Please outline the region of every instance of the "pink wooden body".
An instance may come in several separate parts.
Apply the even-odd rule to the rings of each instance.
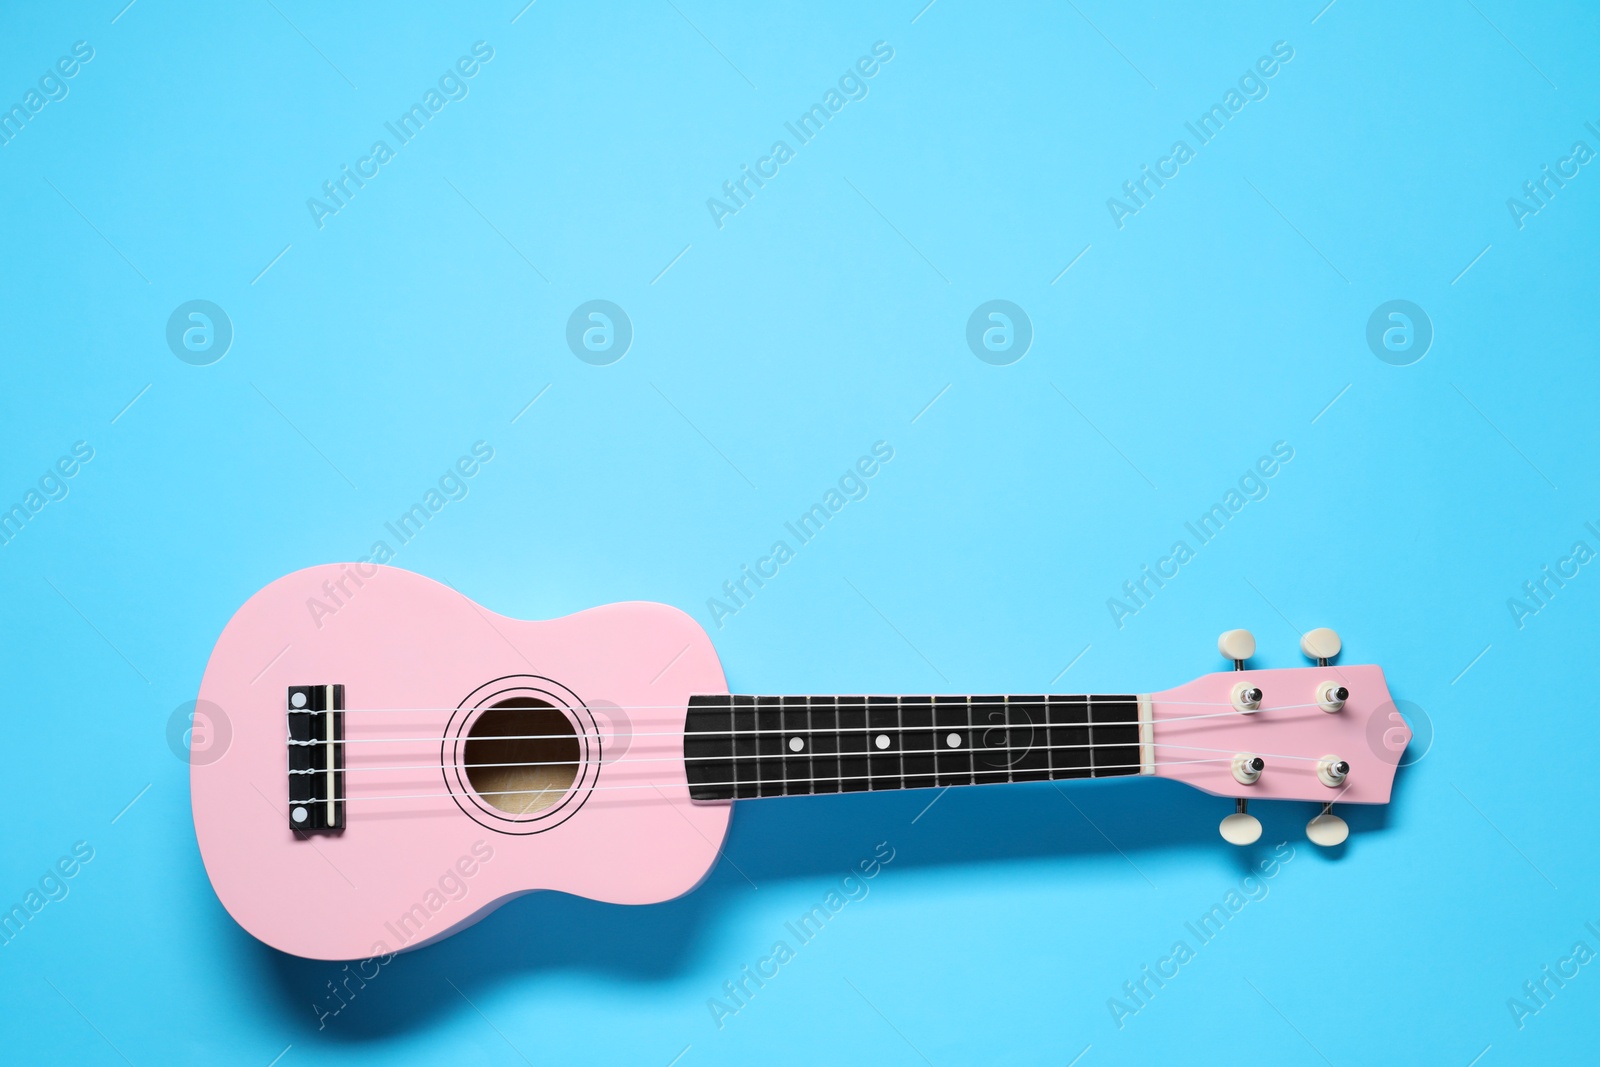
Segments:
[[[192,806],[198,842],[211,883],[230,914],[252,935],[285,952],[313,958],[353,959],[418,947],[470,923],[517,895],[535,889],[558,889],[601,901],[635,904],[668,900],[694,887],[713,864],[726,829],[731,804],[690,802],[681,755],[685,705],[690,695],[727,692],[719,661],[704,630],[680,610],[654,603],[617,603],[549,621],[522,621],[493,614],[445,586],[405,570],[352,564],[312,567],[280,578],[251,598],[228,623],[210,658],[198,696],[221,710],[210,731],[221,750],[192,755]],[[360,709],[453,709],[487,682],[511,676],[543,676],[572,692],[593,712],[577,724],[605,754],[592,789],[563,822],[537,833],[499,833],[468,817],[447,791],[439,743],[453,710],[368,712]],[[332,683],[346,686],[346,738],[424,738],[432,741],[347,744],[347,824],[343,832],[302,836],[291,831],[287,816],[286,686]],[[440,794],[419,799],[361,801],[362,796]],[[349,594],[330,599],[323,584],[342,582]],[[309,600],[338,608],[315,619]],[[361,772],[359,768],[404,766],[418,770]]]

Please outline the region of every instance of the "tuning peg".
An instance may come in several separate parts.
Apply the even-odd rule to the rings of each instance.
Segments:
[[[1317,661],[1320,666],[1325,666],[1338,655],[1342,647],[1342,642],[1336,631],[1326,627],[1309,630],[1301,637],[1300,646],[1304,655]]]
[[[1219,832],[1225,841],[1237,846],[1246,846],[1254,843],[1261,837],[1262,827],[1258,819],[1247,812],[1246,799],[1240,798],[1236,802],[1236,812],[1226,816],[1220,821]]]
[[[1349,834],[1348,824],[1340,817],[1332,813],[1331,804],[1324,804],[1322,812],[1308,822],[1306,830],[1308,838],[1312,843],[1321,847],[1332,847],[1345,843]]]
[[[1222,633],[1218,639],[1218,650],[1223,657],[1233,661],[1236,670],[1243,670],[1245,661],[1252,657],[1255,651],[1255,640],[1251,632],[1245,629],[1236,629]]]

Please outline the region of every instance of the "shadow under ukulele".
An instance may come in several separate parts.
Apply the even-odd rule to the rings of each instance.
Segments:
[[[430,1029],[472,1009],[445,979],[476,1000],[478,991],[534,976],[579,972],[635,983],[673,982],[698,967],[699,947],[715,938],[707,933],[726,911],[747,907],[758,887],[838,878],[853,871],[883,841],[895,849],[890,878],[912,870],[1048,862],[1083,856],[1131,856],[1180,847],[1215,855],[1208,839],[1215,821],[1207,805],[1175,803],[1188,791],[1170,783],[1111,780],[1070,787],[1070,797],[1051,783],[1018,784],[1007,789],[923,789],[887,796],[847,794],[739,806],[719,861],[701,886],[681,897],[646,907],[605,904],[558,892],[536,892],[505,905],[477,925],[422,950],[347,963],[303,959],[270,949],[218,916],[261,971],[286,1020],[323,1040],[362,1042]],[[1245,866],[1270,847],[1237,850]]]
[[[806,801],[798,798],[741,807],[732,823],[723,855],[705,883],[684,897],[648,907],[610,905],[556,892],[536,893],[509,903],[474,927],[423,950],[349,964],[301,959],[269,948],[218,917],[259,969],[285,1020],[302,1029],[302,1038],[360,1043],[430,1030],[473,1010],[445,979],[476,1000],[480,991],[535,976],[577,973],[636,983],[672,983],[696,968],[699,952],[722,913],[748,904],[755,887],[838,878],[885,840],[896,850],[890,878],[918,869],[1038,864],[1080,857],[1123,856],[1131,866],[1126,880],[1140,881],[1136,865],[1150,852],[1188,851],[1215,860],[1215,806],[1172,783],[1109,780],[1060,790],[1052,783],[1020,784],[1007,789],[918,790],[890,797],[849,794]],[[1275,820],[1263,842],[1221,854],[1242,878],[1289,833],[1289,821]],[[1388,807],[1350,808],[1352,829],[1365,835],[1388,828]],[[1348,851],[1341,845],[1322,854],[1335,861]]]

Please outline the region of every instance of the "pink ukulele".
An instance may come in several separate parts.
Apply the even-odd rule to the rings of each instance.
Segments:
[[[1244,670],[1255,643],[1246,630],[1224,633],[1218,648],[1236,667],[1161,693],[1099,696],[730,696],[711,639],[691,617],[669,606],[639,602],[608,605],[552,621],[520,621],[493,614],[445,586],[405,570],[368,564],[311,567],[281,578],[251,597],[224,629],[205,671],[196,712],[211,742],[191,749],[192,802],[198,843],[212,884],[227,910],[249,933],[284,952],[321,959],[356,959],[416,948],[461,929],[519,894],[546,888],[625,905],[658,902],[686,893],[705,876],[720,850],[734,799],[1137,775],[1168,777],[1238,802],[1220,830],[1232,844],[1252,844],[1262,832],[1245,799],[1266,798],[1320,803],[1307,834],[1318,845],[1338,845],[1348,833],[1330,803],[1387,804],[1399,756],[1411,738],[1377,666],[1332,666],[1340,641],[1331,630],[1312,630],[1301,642],[1316,668]]]

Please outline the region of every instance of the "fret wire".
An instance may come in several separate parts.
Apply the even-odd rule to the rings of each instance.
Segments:
[[[779,721],[784,734],[778,738],[779,748],[784,758],[779,765],[780,779],[778,787],[781,795],[789,795],[789,786],[794,777],[790,772],[790,759],[791,755],[788,751],[786,740],[793,728],[791,720],[792,707],[788,702],[791,697],[779,697]]]
[[[966,722],[966,732],[968,736],[965,754],[961,750],[962,746],[952,749],[947,747],[947,733],[941,728],[936,728],[935,741],[941,752],[947,753],[947,761],[954,766],[954,776],[958,784],[963,775],[963,763],[965,767],[964,776],[970,784],[976,781],[974,770],[975,763],[970,740],[971,723],[969,699],[966,695],[955,700],[946,702],[945,706],[949,709],[951,718],[964,718]]]
[[[804,699],[807,730],[803,751],[806,757],[807,767],[810,772],[810,777],[808,793],[816,793],[816,783],[820,779],[818,758],[815,734],[811,733],[811,727],[817,724],[817,713],[813,698],[808,696]]]
[[[806,771],[811,771],[805,779],[812,787],[805,792],[812,793],[816,792],[816,745],[811,744],[811,727],[816,719],[816,712],[811,711],[811,697],[803,696],[800,700],[800,718],[805,724],[805,735],[800,746],[800,755],[805,763]]]
[[[826,754],[819,752],[817,740],[828,729],[819,725],[818,696],[807,696],[805,700],[808,732],[804,744],[804,750],[812,776],[810,792],[817,793],[817,782],[824,780],[826,776],[817,772],[827,769]],[[831,738],[837,743],[839,737],[836,727]]]
[[[1009,695],[1002,695],[1002,717],[1008,728],[1011,720]],[[1006,768],[1007,783],[1011,784],[1015,782],[1014,773],[1015,761],[1008,761]]]
[[[967,774],[973,785],[978,783],[977,768],[977,745],[973,739],[975,730],[973,720],[971,694],[963,695],[962,702],[967,724],[966,733],[967,738],[966,755]]]
[[[802,748],[800,754],[793,754],[797,762],[801,762],[808,772],[815,772],[813,751],[811,745],[806,743],[804,739],[810,736],[810,726],[811,720],[808,697],[798,697],[800,703],[798,708],[794,708],[792,704],[785,704],[784,724],[787,731],[790,727],[790,716],[791,710],[798,716],[804,729],[795,736],[802,736]],[[785,762],[785,786],[796,779],[790,772],[790,764]],[[815,780],[815,775],[809,773],[803,777],[808,786]],[[806,791],[808,794],[813,791],[808,787]],[[796,698],[785,698],[790,701]]]
[[[897,694],[894,698],[897,729],[897,739],[899,743],[894,746],[899,767],[899,773],[898,778],[901,788],[905,788],[907,778],[905,756],[905,731],[903,701],[903,697]]]
[[[805,792],[816,793],[816,745],[811,744],[811,725],[816,719],[816,712],[811,711],[811,697],[803,696],[800,700],[800,717],[805,725],[805,734],[800,745],[800,755],[805,763],[806,771],[811,771],[805,779],[812,787]]]
[[[903,738],[901,718],[897,706],[897,698],[890,696],[867,696],[869,738],[868,742],[871,771],[874,781],[882,780],[883,787],[899,788],[903,781],[903,767],[899,747],[878,749],[876,743],[877,736]]]
[[[863,696],[853,695],[836,699],[838,709],[838,724],[841,730],[839,749],[844,750],[844,729],[847,722],[857,722],[860,726],[860,738],[852,745],[853,759],[849,769],[864,772],[864,780],[858,789],[850,791],[871,791],[873,787],[874,770],[872,758],[873,749],[873,737],[867,699]],[[844,701],[849,701],[850,713],[847,721]],[[841,775],[846,769],[846,764],[841,756],[840,767]]]
[[[837,696],[822,698],[813,698],[825,701],[832,706],[823,708],[824,717],[831,716],[837,732],[832,734],[833,750],[831,756],[824,751],[824,759],[832,759],[832,765],[840,772],[841,780],[839,792],[853,791],[846,788],[843,783],[847,757],[847,743],[854,745],[856,738],[856,731],[846,731],[844,724],[844,710]],[[819,735],[828,740],[830,733],[824,729]],[[852,760],[850,765],[853,771],[856,767]]]
[[[807,738],[807,751],[812,753],[814,771],[819,769],[826,771],[830,765],[838,772],[834,777],[838,780],[842,775],[839,752],[842,748],[843,734],[837,720],[837,705],[833,709],[834,725],[831,729],[823,724],[827,722],[828,710],[824,703],[834,698],[828,697],[810,696],[807,700],[811,725],[814,732]],[[831,740],[834,747],[831,755],[822,745]],[[843,792],[842,779],[836,792]],[[821,779],[826,780],[827,776],[822,774]]]
[[[941,762],[953,768],[950,774],[940,773],[939,778],[942,783],[953,777],[954,781],[949,784],[957,784],[962,776],[962,761],[960,747],[948,748],[946,741],[947,732],[940,723],[939,708],[947,709],[947,718],[954,719],[961,715],[966,706],[966,701],[964,697],[953,700],[946,699],[942,701],[935,697],[935,727],[934,742],[941,755],[936,761],[936,765]],[[972,773],[972,760],[969,749],[965,755],[966,777],[969,783],[974,780]],[[970,727],[970,716],[966,716],[969,727]]]
[[[854,745],[865,742],[858,731],[846,730],[846,710],[840,699],[836,696],[831,698],[833,721],[838,730],[834,743],[834,759],[841,776],[845,774],[847,766],[853,771],[859,768],[855,760]],[[856,791],[846,787],[841,783],[840,792]]]
[[[933,772],[936,782],[941,785],[955,784],[955,780],[959,779],[959,763],[956,752],[947,748],[945,741],[946,735],[953,732],[956,700],[949,696],[935,696],[931,699],[932,747],[934,751]]]
[[[975,785],[979,782],[977,767],[978,743],[975,738],[976,728],[973,719],[973,712],[971,694],[962,696],[961,705],[966,720],[967,752],[966,760],[967,774],[970,781]]]
[[[739,760],[749,759],[760,755],[761,736],[755,731],[760,720],[756,709],[759,702],[755,696],[744,696],[742,701],[735,696],[730,702],[735,711],[733,719],[733,727],[737,737],[741,732],[747,742],[745,746],[746,752],[738,757]],[[741,763],[735,762],[730,768],[729,780],[736,781],[742,777]],[[756,765],[758,780],[761,774],[759,761]],[[753,791],[756,796],[760,795],[759,783]],[[749,728],[741,730],[741,724],[749,722]],[[740,710],[746,714],[740,715]]]
[[[860,700],[860,711],[861,721],[864,732],[862,744],[861,766],[866,770],[866,782],[865,791],[872,791],[874,776],[872,754],[874,750],[869,707],[865,696],[851,696],[851,700]],[[841,713],[841,728],[843,723],[842,711]]]
[[[764,746],[774,740],[768,724],[776,720],[780,733],[776,740],[781,755],[782,735],[781,699],[770,697],[765,698],[758,696],[755,703],[756,710],[756,726],[762,735],[758,740],[757,755],[766,756],[772,754],[764,750]],[[784,771],[781,765],[760,764],[758,776],[762,783],[758,790],[758,796],[781,795],[781,781]],[[776,770],[776,779],[771,773]]]
[[[876,751],[874,740],[875,734],[872,728],[872,713],[870,700],[863,695],[852,698],[860,701],[862,723],[866,729],[866,735],[863,740],[864,748],[864,759],[868,777],[867,790],[875,789],[874,783],[879,777],[879,765],[874,762]]]
[[[901,699],[902,719],[909,711],[912,721],[901,738],[902,750],[902,763],[906,778],[936,779],[938,769],[938,758],[935,737],[934,698],[930,696],[903,698]],[[909,759],[913,755],[918,756],[915,761]],[[908,708],[907,700],[912,701]]]
[[[737,757],[738,736],[734,729],[735,719],[734,702],[731,697],[724,706],[713,706],[704,710],[715,710],[717,714],[717,723],[726,723],[726,732],[716,746],[716,752],[725,753],[721,758],[723,771],[720,777],[730,781],[738,777],[735,769]],[[688,718],[686,713],[685,727],[686,733],[686,749],[689,735],[688,728]],[[686,751],[686,767],[690,764]]]
[[[1088,754],[1092,778],[1095,767],[1095,746],[1094,727],[1095,709],[1093,696],[1086,696],[1085,700],[1086,706],[1086,717],[1089,747]]]
[[[1007,697],[1002,695],[997,706],[992,700],[983,707],[983,714],[992,725],[998,712],[1001,725],[988,727],[1006,729],[1008,741],[1011,727],[1012,713]],[[1015,768],[1022,757],[1010,758],[1008,751],[1003,770],[1005,783],[1015,782]],[[1001,773],[1001,769],[990,767],[990,774],[997,776]],[[1032,739],[1031,720],[1029,720],[1030,730],[1028,738]],[[995,780],[989,777],[989,781]],[[1027,748],[1032,749],[1030,744]]]
[[[807,758],[808,766],[813,775],[812,792],[816,792],[815,782],[827,776],[816,773],[827,768],[825,753],[819,753],[817,739],[827,728],[819,726],[818,698],[809,696],[805,700],[806,708],[807,734],[803,751]],[[832,733],[832,739],[837,743],[839,736],[836,725]],[[815,732],[811,732],[813,727],[817,728]]]

